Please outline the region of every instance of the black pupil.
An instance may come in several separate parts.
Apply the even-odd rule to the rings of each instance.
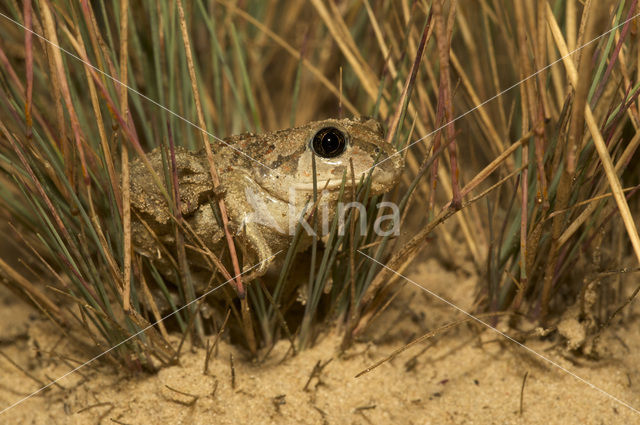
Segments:
[[[331,158],[336,157],[343,153],[346,147],[346,143],[344,134],[336,128],[332,127],[328,127],[322,129],[317,132],[313,139],[313,150],[318,155],[325,158]]]

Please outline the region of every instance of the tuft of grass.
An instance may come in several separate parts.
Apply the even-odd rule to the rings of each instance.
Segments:
[[[590,319],[589,335],[597,335],[636,294],[613,271],[629,266],[631,253],[640,260],[640,242],[633,218],[638,215],[636,153],[638,145],[638,84],[637,1],[471,2],[436,1],[250,1],[204,0],[165,2],[26,1],[0,5],[0,198],[0,213],[12,226],[17,257],[35,260],[36,284],[8,259],[0,259],[0,270],[10,285],[70,334],[102,351],[126,341],[106,356],[131,368],[154,368],[176,361],[185,340],[204,345],[227,321],[232,339],[246,346],[253,357],[265,358],[280,337],[289,339],[292,353],[308,347],[333,325],[341,329],[344,349],[361,337],[399,293],[398,278],[380,263],[400,273],[418,260],[429,243],[456,265],[469,261],[482,278],[477,289],[477,312],[518,312],[536,323],[553,326],[572,304],[581,305],[581,317]],[[205,148],[214,186],[219,172],[213,156],[220,145],[217,138],[247,131],[272,130],[344,113],[371,115],[385,124],[388,141],[401,149],[406,165],[400,184],[385,196],[370,197],[370,175],[361,178],[346,169],[339,198],[364,203],[366,210],[347,209],[342,233],[337,215],[326,237],[314,239],[310,251],[299,253],[296,248],[304,230],[299,226],[276,278],[243,282],[240,276],[242,262],[227,228],[227,252],[207,254],[220,281],[234,282],[209,301],[214,313],[204,315],[203,301],[181,308],[197,297],[188,266],[186,244],[206,249],[180,217],[175,189],[176,171],[171,165],[175,147]],[[153,263],[131,250],[128,163],[138,157],[150,167],[144,152],[162,147],[167,172],[151,175],[174,214],[178,256],[172,261],[180,282],[177,288],[167,283]],[[377,236],[372,226],[386,214],[376,206],[383,201],[394,202],[401,218],[399,235]],[[317,227],[318,181],[304,217]],[[222,223],[227,219],[223,197],[214,205]],[[162,303],[175,313],[169,321],[157,323],[163,316]],[[182,334],[179,345],[168,342],[172,330]],[[465,249],[453,251],[449,242],[460,240]]]

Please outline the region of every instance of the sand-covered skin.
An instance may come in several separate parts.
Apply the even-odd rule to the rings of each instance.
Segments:
[[[280,342],[266,363],[258,365],[246,360],[244,352],[222,341],[216,357],[211,360],[208,375],[203,375],[204,349],[185,349],[179,366],[162,369],[157,375],[115,373],[109,364],[97,362],[62,380],[57,385],[0,415],[0,423],[59,424],[204,424],[267,423],[344,424],[392,423],[417,424],[640,424],[639,414],[495,333],[476,325],[464,324],[430,341],[417,346],[360,378],[354,376],[410,339],[445,323],[464,317],[409,283],[394,307],[373,326],[374,341],[357,344],[341,357],[338,349],[341,340],[335,333],[320,339],[316,347],[281,361],[288,348],[288,342]],[[530,338],[526,345],[596,386],[636,408],[640,408],[640,339],[638,319],[604,335],[606,351],[603,359],[597,362],[572,356],[554,342]],[[82,351],[65,341],[50,323],[29,318],[30,307],[16,303],[15,296],[3,288],[0,297],[0,350],[26,370],[33,378],[46,382],[67,372],[75,363],[46,353],[51,350],[76,359],[82,359]],[[415,281],[464,306],[469,306],[475,277],[462,271],[455,273],[443,270],[436,261],[429,261],[408,275]],[[39,388],[38,384],[2,357],[0,361],[0,410]],[[315,365],[329,363],[305,387]],[[527,373],[522,416],[519,411],[523,377]],[[231,380],[230,354],[234,357],[235,389]]]

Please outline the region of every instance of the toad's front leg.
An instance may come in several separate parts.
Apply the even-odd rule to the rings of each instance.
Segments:
[[[268,232],[263,225],[255,223],[245,223],[240,233],[242,240],[243,238],[242,249],[244,262],[242,280],[248,282],[256,278],[264,275],[273,261],[275,256],[269,240],[265,236]]]

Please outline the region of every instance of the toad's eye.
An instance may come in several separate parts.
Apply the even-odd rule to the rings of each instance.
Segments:
[[[326,127],[319,130],[314,136],[312,140],[312,148],[315,154],[324,158],[333,158],[342,154],[346,148],[346,137],[344,133],[335,127]]]

